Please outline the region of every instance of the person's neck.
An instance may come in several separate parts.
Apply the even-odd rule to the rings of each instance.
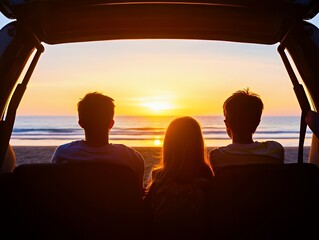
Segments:
[[[107,134],[103,135],[91,135],[86,133],[85,136],[85,143],[90,146],[93,147],[101,147],[106,145],[109,144],[109,138]]]
[[[232,142],[234,143],[243,144],[250,144],[254,142],[251,135],[247,136],[233,136]]]

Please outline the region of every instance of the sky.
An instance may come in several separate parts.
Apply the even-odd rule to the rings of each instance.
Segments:
[[[248,44],[214,41],[186,40],[120,40],[83,43],[52,45],[43,44],[45,49],[32,76],[16,115],[76,115],[76,104],[86,93],[98,91],[115,99],[116,115],[221,115],[223,102],[235,91],[247,88],[260,95],[264,103],[264,115],[300,115],[300,108],[293,91],[293,87],[279,55],[277,51],[277,45],[268,45]],[[9,22],[0,12],[0,29]],[[310,22],[319,27],[319,15]]]

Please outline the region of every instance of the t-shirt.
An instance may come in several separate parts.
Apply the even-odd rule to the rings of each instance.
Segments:
[[[143,187],[144,169],[144,160],[141,154],[132,148],[126,146],[122,144],[107,144],[101,147],[92,147],[88,145],[82,140],[78,140],[60,146],[56,149],[54,154],[51,159],[53,163],[63,163],[71,161],[103,161],[107,163],[116,164],[120,165],[125,166],[133,170],[137,175]]]
[[[226,146],[214,149],[210,153],[210,160],[213,167],[221,167],[231,165],[253,164],[266,163],[284,163],[284,150],[283,146],[279,143],[275,141],[270,141],[260,142],[256,141],[249,144],[245,144],[233,143]]]

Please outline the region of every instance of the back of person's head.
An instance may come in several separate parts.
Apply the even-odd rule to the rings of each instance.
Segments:
[[[206,150],[200,124],[192,117],[180,117],[172,121],[167,128],[164,139],[163,148],[163,153],[161,165],[164,174],[181,181],[188,181],[200,176],[203,172],[212,174],[209,163],[207,163]]]
[[[255,93],[249,91],[248,87],[247,89],[241,90],[234,93],[224,102],[223,109],[225,119],[230,125],[231,129],[233,133],[242,134],[253,134],[258,126],[259,125],[263,109],[263,103],[259,95]]]
[[[113,120],[114,116],[114,109],[115,107],[113,99],[100,93],[96,92],[92,92],[85,95],[78,103],[78,113],[79,121],[84,128],[89,129],[104,129],[109,127]]]

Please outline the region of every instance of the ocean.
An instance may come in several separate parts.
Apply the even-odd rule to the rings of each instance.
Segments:
[[[57,146],[64,143],[81,139],[84,139],[84,131],[78,125],[77,120],[77,116],[17,116],[10,142],[11,146]],[[175,117],[163,116],[115,116],[115,124],[110,133],[110,143],[122,143],[134,147],[148,147],[161,146],[166,129],[169,124]],[[298,146],[300,116],[263,116],[260,124],[253,138],[257,141],[274,140],[279,142],[285,147],[293,147]],[[206,146],[211,147],[227,145],[231,142],[226,132],[222,116],[193,116],[201,124]],[[308,127],[304,146],[310,146],[312,133]]]

